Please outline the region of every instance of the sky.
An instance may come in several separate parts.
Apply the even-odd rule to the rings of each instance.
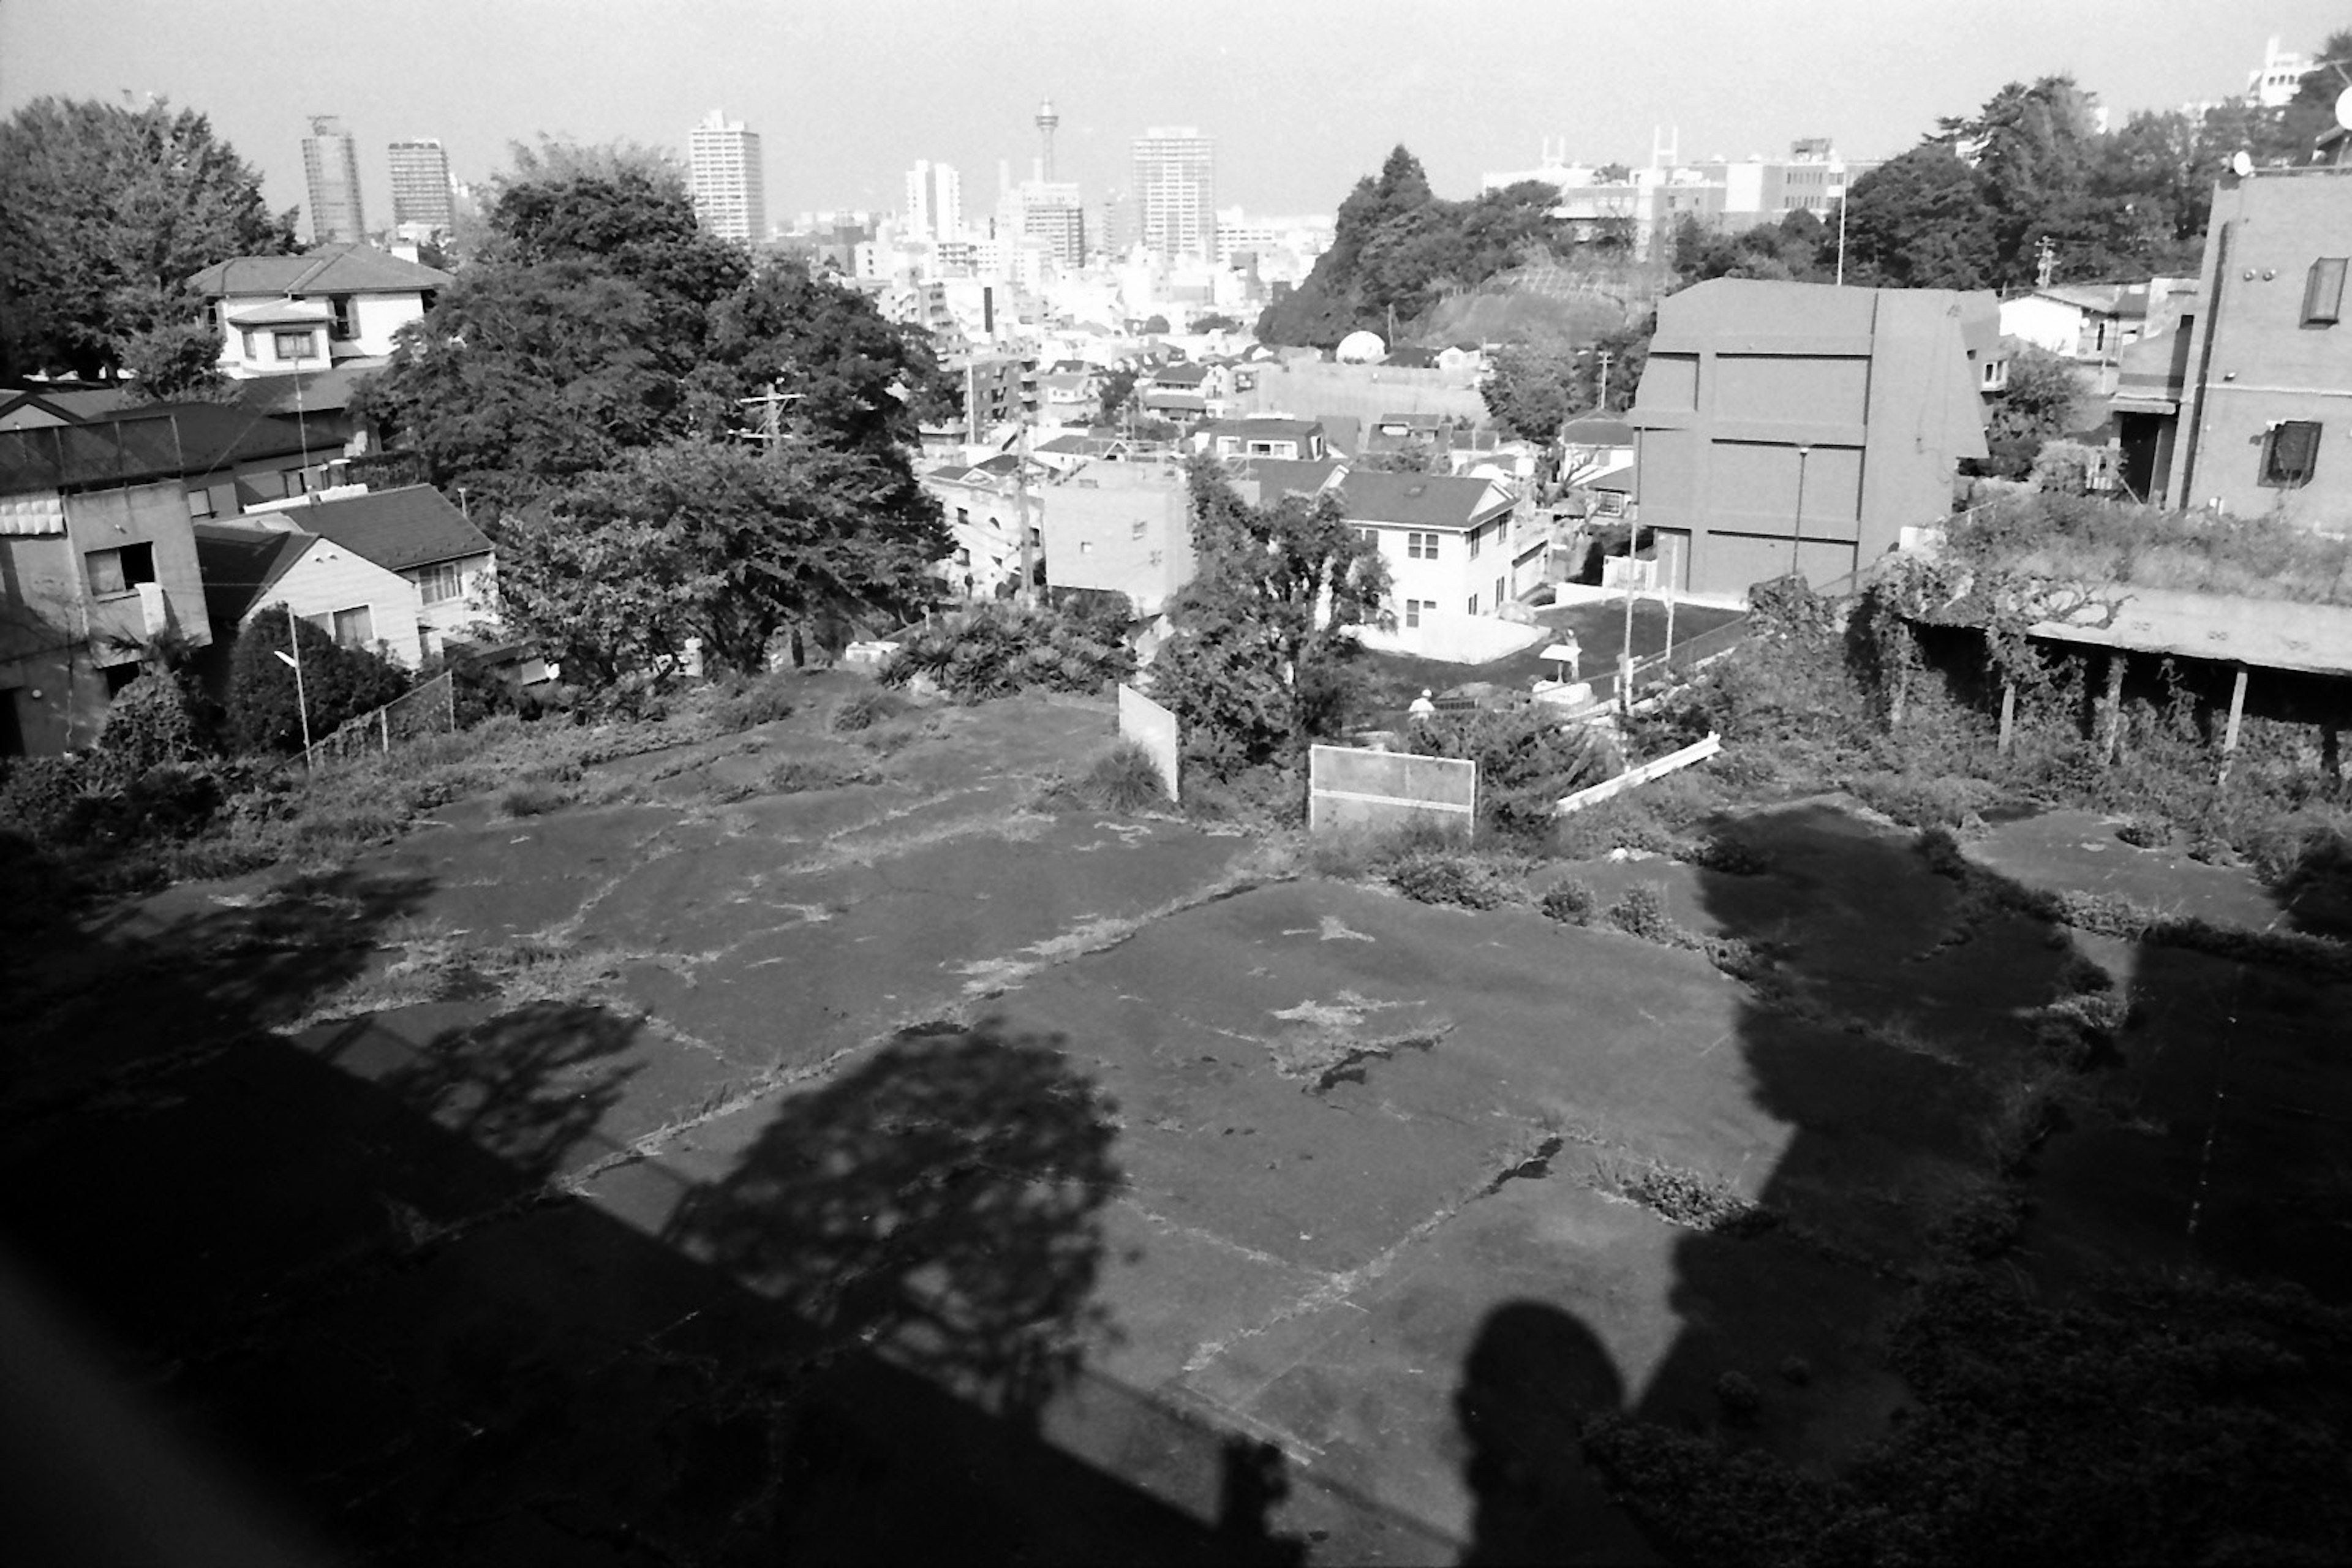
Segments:
[[[1793,138],[1827,135],[1849,157],[1885,157],[1914,144],[1941,116],[1969,113],[2005,83],[2069,70],[2118,115],[2242,91],[2271,37],[2305,52],[2352,20],[2352,0],[409,0],[349,6],[267,0],[0,0],[0,113],[42,96],[163,98],[199,110],[263,176],[273,208],[304,201],[300,145],[310,114],[337,113],[358,140],[368,222],[390,222],[387,142],[438,137],[459,179],[479,182],[507,166],[509,144],[541,135],[684,149],[688,130],[715,107],[761,135],[770,220],[822,208],[897,209],[914,160],[949,161],[962,172],[967,210],[986,209],[1004,160],[1024,178],[1039,145],[1032,119],[1042,98],[1058,110],[1057,176],[1080,181],[1089,200],[1129,183],[1131,140],[1151,125],[1193,125],[1216,140],[1216,203],[1265,216],[1329,211],[1400,142],[1419,155],[1441,195],[1472,195],[1484,173],[1533,168],[1548,138],[1581,162],[1648,162],[1656,138],[1673,138],[1683,159],[1783,155]]]

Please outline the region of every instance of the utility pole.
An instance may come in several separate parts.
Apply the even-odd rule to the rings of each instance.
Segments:
[[[1604,413],[1608,410],[1610,372],[1614,356],[1612,351],[1601,349],[1598,351],[1599,371],[1599,396],[1596,407],[1601,412]]]

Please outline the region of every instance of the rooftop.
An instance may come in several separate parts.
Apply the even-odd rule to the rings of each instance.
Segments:
[[[331,447],[307,437],[296,424],[266,416],[241,407],[208,402],[150,405],[116,418],[0,432],[0,494],[116,488],[169,478],[200,479],[257,459],[313,453],[322,458],[336,455]]]
[[[215,627],[235,627],[317,537],[302,531],[226,523],[197,522],[193,530],[208,618]]]
[[[491,542],[456,507],[430,485],[415,485],[312,504],[282,513],[303,529],[334,542],[378,565],[397,572],[446,561],[490,553]]]
[[[211,298],[435,290],[449,286],[450,274],[403,259],[369,245],[349,242],[321,246],[298,257],[236,257],[203,269],[187,280],[191,289]]]
[[[1344,513],[1350,521],[1416,527],[1465,530],[1495,516],[1509,512],[1515,499],[1488,479],[1352,469],[1346,474],[1339,492]]]

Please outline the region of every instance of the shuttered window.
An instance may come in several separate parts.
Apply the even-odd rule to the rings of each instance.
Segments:
[[[2315,473],[2322,426],[2316,421],[2283,421],[2272,426],[2264,445],[2260,482],[2266,487],[2298,488],[2310,480]]]
[[[2305,325],[2334,324],[2339,321],[2348,258],[2322,257],[2314,262],[2308,275],[2301,319]]]

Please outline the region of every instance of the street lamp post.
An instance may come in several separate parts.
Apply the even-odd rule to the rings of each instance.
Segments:
[[[1802,521],[1802,511],[1805,496],[1808,461],[1811,448],[1809,444],[1801,443],[1795,447],[1800,462],[1795,511],[1792,531],[1790,576],[1799,575]]]

